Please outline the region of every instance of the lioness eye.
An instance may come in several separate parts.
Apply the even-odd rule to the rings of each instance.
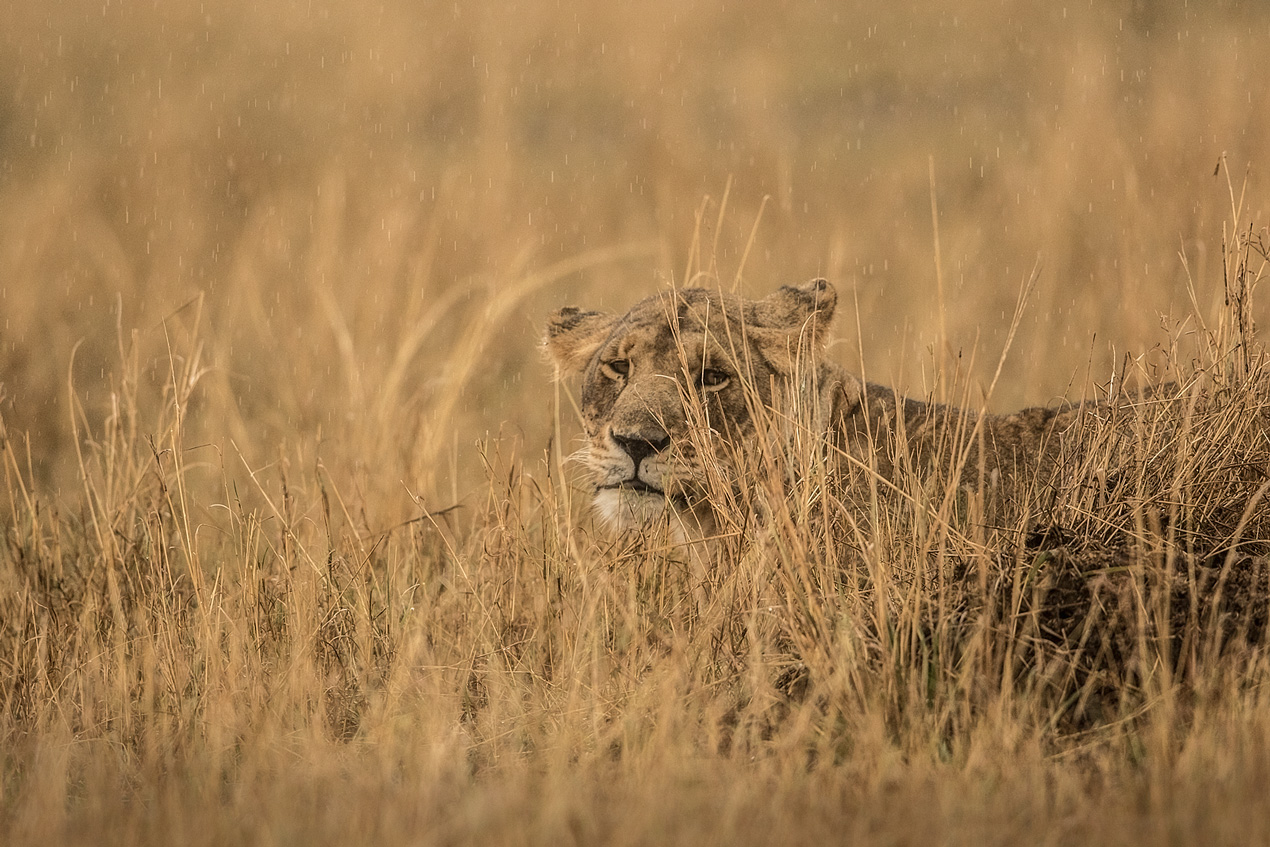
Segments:
[[[603,363],[604,367],[611,377],[618,378],[626,378],[629,374],[630,368],[630,364],[629,360],[623,359],[615,359]]]
[[[708,368],[702,371],[700,378],[700,382],[703,388],[720,388],[727,384],[730,380],[730,376],[726,371]]]

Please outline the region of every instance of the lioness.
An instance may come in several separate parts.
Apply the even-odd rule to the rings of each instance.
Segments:
[[[581,408],[587,441],[581,456],[595,483],[594,505],[602,516],[621,529],[639,529],[672,517],[698,532],[714,526],[710,490],[718,490],[719,477],[745,473],[743,459],[770,435],[770,421],[787,422],[786,431],[819,436],[836,455],[889,479],[900,462],[929,466],[942,464],[965,484],[997,483],[1002,477],[1042,473],[1057,454],[1056,434],[1072,424],[1077,408],[1031,408],[1008,416],[990,416],[902,397],[887,387],[866,383],[821,354],[838,295],[827,281],[819,279],[800,286],[784,286],[758,301],[703,287],[668,291],[643,299],[624,315],[564,308],[549,319],[546,344],[561,376],[582,375]],[[731,478],[723,483],[746,487],[747,479]]]

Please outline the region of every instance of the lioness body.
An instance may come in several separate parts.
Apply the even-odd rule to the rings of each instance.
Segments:
[[[961,481],[967,484],[994,483],[1004,476],[1016,480],[1021,476],[1048,473],[1060,449],[1059,435],[1073,424],[1082,409],[1071,405],[1031,407],[1007,415],[991,415],[941,404],[924,402],[901,396],[889,387],[868,383],[862,401],[833,418],[834,433],[850,454],[865,462],[871,457],[875,470],[889,478],[893,475],[895,461],[903,455],[918,467],[932,469],[955,461],[959,468],[945,467],[941,470],[957,471]],[[830,362],[825,367],[839,368],[838,364]]]
[[[823,437],[844,458],[891,478],[898,461],[955,472],[970,484],[1044,471],[1058,451],[1056,434],[1072,424],[1075,408],[1036,408],[1005,416],[991,416],[905,398],[885,386],[864,383],[840,365],[823,357],[824,336],[836,302],[836,292],[826,281],[818,280],[802,286],[785,286],[760,301],[700,288],[669,291],[643,300],[623,315],[563,308],[549,322],[547,345],[562,375],[582,376],[581,408],[588,442],[581,455],[596,484],[595,505],[602,515],[622,528],[642,528],[671,515],[703,529],[713,522],[709,492],[728,485],[745,487],[745,458],[756,450],[774,418],[795,436]]]

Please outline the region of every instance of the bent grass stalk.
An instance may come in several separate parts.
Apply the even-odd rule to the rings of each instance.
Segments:
[[[1266,580],[1266,371],[1253,355],[1246,375],[1225,365],[1238,324],[1222,319],[1193,379],[1087,421],[1083,457],[1061,470],[1045,503],[998,527],[981,496],[902,463],[894,481],[837,455],[816,436],[814,403],[780,417],[752,402],[762,435],[755,451],[730,451],[700,418],[694,431],[723,520],[715,559],[694,564],[672,538],[612,539],[593,528],[553,456],[535,457],[497,437],[485,443],[486,489],[459,511],[404,522],[304,446],[268,465],[253,465],[244,451],[187,443],[186,422],[207,376],[197,329],[169,336],[163,405],[143,410],[135,390],[145,379],[136,345],[123,344],[123,374],[108,420],[96,425],[76,406],[81,492],[56,505],[35,487],[18,439],[0,423],[6,494],[0,568],[4,668],[0,821],[14,843],[66,841],[91,830],[114,842],[150,843],[178,833],[204,844],[259,830],[326,843],[357,837],[402,844],[424,829],[513,841],[526,819],[546,838],[578,828],[594,836],[649,824],[641,809],[655,808],[667,832],[688,833],[717,803],[786,804],[772,812],[789,833],[848,826],[889,783],[910,804],[935,795],[967,801],[968,786],[1001,780],[979,811],[1003,802],[1034,811],[1028,826],[1051,826],[1070,797],[1082,797],[1081,813],[1112,822],[1129,802],[1089,792],[1089,779],[1114,773],[1167,806],[1167,786],[1216,768],[1257,771],[1249,741],[1265,728],[1259,683],[1267,674],[1256,590]],[[745,842],[772,834],[710,813],[711,826]],[[1087,609],[1055,616],[1081,590],[1098,599]],[[494,329],[472,326],[462,348],[478,351]],[[507,302],[563,272],[563,266],[524,283]],[[938,467],[961,468],[965,454],[936,456]],[[219,454],[214,462],[190,462],[195,450]],[[1057,541],[1026,541],[1050,526]]]

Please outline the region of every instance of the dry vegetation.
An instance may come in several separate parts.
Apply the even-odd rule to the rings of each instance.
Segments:
[[[0,838],[4,844],[435,843],[1263,843],[1270,839],[1270,667],[1264,649],[1270,535],[1267,370],[1253,325],[1265,322],[1262,181],[1270,135],[1270,14],[1257,5],[932,3],[726,4],[564,2],[551,7],[421,2],[18,2],[0,7]],[[1084,451],[1040,508],[1007,527],[985,528],[973,499],[909,475],[893,493],[864,478],[831,516],[810,454],[772,457],[795,464],[794,488],[770,490],[771,522],[702,578],[663,545],[610,538],[592,526],[566,456],[578,433],[570,400],[535,348],[548,309],[581,299],[614,308],[697,273],[756,294],[819,274],[845,292],[835,355],[872,379],[1003,408],[1092,395],[1108,382],[1174,384],[1087,428]],[[1040,272],[1001,367],[1016,296],[1040,254]]]

